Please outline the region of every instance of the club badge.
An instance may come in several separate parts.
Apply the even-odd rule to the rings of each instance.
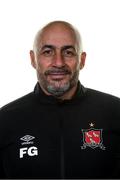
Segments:
[[[92,123],[90,123],[90,129],[82,129],[83,139],[83,146],[81,146],[81,149],[87,149],[85,148],[89,147],[93,149],[97,148],[97,147],[103,150],[105,150],[105,148],[103,144],[103,141],[102,136],[103,130],[101,129],[97,129],[93,128],[94,126],[94,124]]]

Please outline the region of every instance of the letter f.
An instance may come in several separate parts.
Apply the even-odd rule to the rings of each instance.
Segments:
[[[23,158],[23,155],[27,153],[26,152],[28,148],[21,148],[20,151],[20,158]]]

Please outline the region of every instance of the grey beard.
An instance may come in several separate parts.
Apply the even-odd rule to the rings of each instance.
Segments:
[[[47,90],[50,94],[55,96],[58,97],[59,97],[65,94],[65,92],[67,92],[70,88],[70,83],[68,83],[63,86],[65,87],[57,87],[57,88],[51,85],[49,85],[47,86]]]
[[[48,83],[47,82],[43,75],[38,72],[40,71],[37,71],[37,75],[38,79],[39,82],[41,87],[46,90],[46,91],[52,95],[57,97],[61,97],[63,95],[67,92],[73,87],[77,84],[79,75],[79,70],[77,70],[73,75],[72,79],[68,82],[62,86],[55,87],[55,86]]]

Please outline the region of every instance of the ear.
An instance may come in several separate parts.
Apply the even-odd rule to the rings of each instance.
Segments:
[[[80,69],[84,69],[83,68],[85,64],[86,56],[86,52],[82,52],[81,56],[79,57],[81,58],[80,61]]]
[[[35,54],[33,50],[30,50],[30,54],[31,64],[36,70],[36,63],[35,58]]]

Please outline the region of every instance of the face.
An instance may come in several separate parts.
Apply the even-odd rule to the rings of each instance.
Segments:
[[[48,28],[43,31],[41,36],[40,37],[38,45],[38,48],[36,52],[31,51],[31,57],[33,66],[36,68],[38,80],[42,89],[48,94],[50,94],[58,97],[63,96],[66,92],[70,91],[73,87],[77,85],[79,75],[80,65],[81,65],[80,56],[78,50],[78,46],[75,34],[71,29],[65,26],[60,24],[59,26],[58,24]]]

